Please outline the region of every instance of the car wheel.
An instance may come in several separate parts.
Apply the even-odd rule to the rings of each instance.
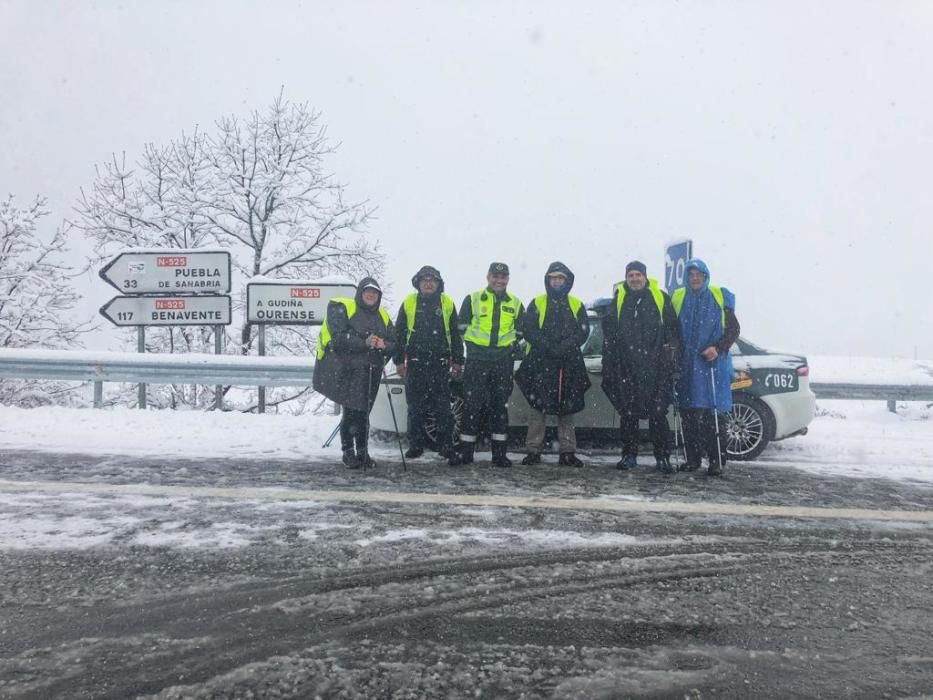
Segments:
[[[733,408],[728,418],[726,428],[726,451],[729,459],[738,460],[752,460],[761,454],[774,435],[774,418],[767,406],[758,400],[746,395],[734,395],[733,400]]]
[[[453,442],[456,446],[459,442],[460,428],[464,404],[461,390],[459,386],[451,386],[451,410],[453,418],[453,425],[452,429],[453,437]],[[426,446],[432,450],[437,448],[437,423],[434,415],[428,415],[425,420],[424,425],[424,430],[426,441]]]

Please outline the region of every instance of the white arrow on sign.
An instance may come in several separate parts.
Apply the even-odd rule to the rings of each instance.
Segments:
[[[277,325],[321,325],[326,318],[326,309],[330,300],[337,297],[355,298],[356,286],[346,284],[303,282],[284,282],[278,283],[250,282],[247,286],[247,316],[250,323]]]
[[[163,249],[163,250],[139,252],[130,251],[119,254],[99,271],[99,277],[124,294],[224,294],[231,290],[231,253],[224,251],[207,251],[183,249]]]
[[[231,308],[231,296],[185,296],[161,297],[157,296],[137,297],[115,297],[100,309],[100,313],[117,326],[169,326],[192,325],[229,325],[232,319]]]

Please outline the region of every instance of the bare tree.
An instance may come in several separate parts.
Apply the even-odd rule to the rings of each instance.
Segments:
[[[128,247],[220,247],[231,251],[234,269],[235,310],[243,312],[245,281],[256,276],[295,280],[342,274],[353,278],[383,272],[383,255],[365,234],[373,210],[366,201],[347,201],[346,186],[325,169],[325,161],[338,147],[329,141],[320,114],[304,104],[289,103],[281,93],[265,111],[255,111],[243,119],[232,115],[219,119],[210,134],[197,130],[162,147],[148,145],[134,168],[128,168],[123,157],[98,168],[95,186],[80,199],[74,224],[96,242],[97,261]],[[209,329],[174,329],[152,334],[154,348],[165,352],[206,350],[212,336]],[[267,346],[272,354],[308,354],[315,340],[310,328],[280,327],[267,333]],[[249,354],[255,340],[255,330],[244,318],[234,339],[224,338],[226,352]],[[277,390],[269,405],[307,394]],[[238,393],[237,401],[244,409],[254,405],[253,395]]]
[[[78,321],[74,318],[74,307],[80,298],[71,282],[74,271],[66,262],[66,235],[62,229],[56,230],[48,241],[44,241],[38,230],[41,219],[49,214],[44,197],[37,197],[27,208],[17,208],[12,195],[0,204],[0,348],[72,348],[80,344],[80,336],[94,327],[91,323]],[[0,402],[22,405],[36,405],[67,401],[75,388],[60,383],[23,380],[2,380],[0,384]]]

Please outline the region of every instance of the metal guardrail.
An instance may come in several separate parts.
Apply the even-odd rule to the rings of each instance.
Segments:
[[[146,384],[189,384],[282,387],[287,386],[311,386],[315,361],[310,358],[288,358],[194,354],[164,355],[99,352],[33,351],[0,349],[0,378],[43,379],[82,382],[94,382],[94,402],[96,407],[102,407],[102,388],[104,382],[124,382]]]
[[[898,401],[933,401],[933,385],[886,385],[843,383],[810,383],[811,390],[816,394],[818,399],[837,400],[879,400],[886,401],[888,410],[892,413],[896,413]]]
[[[107,382],[257,386],[275,387],[312,385],[314,358],[293,358],[192,354],[176,355],[162,355],[107,352],[82,352],[0,349],[0,378],[45,379],[95,383],[95,406],[102,404],[102,383]],[[819,399],[860,400],[885,400],[892,409],[897,401],[933,401],[933,385],[892,385],[812,382],[810,387]]]

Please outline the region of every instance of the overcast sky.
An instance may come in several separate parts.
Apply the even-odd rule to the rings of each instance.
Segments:
[[[56,222],[69,214],[81,188],[93,182],[93,166],[124,150],[134,160],[146,142],[162,143],[226,114],[266,108],[284,84],[286,97],[321,109],[331,137],[343,144],[329,165],[355,199],[369,199],[379,210],[371,231],[386,250],[397,297],[406,292],[411,274],[424,263],[439,267],[456,299],[481,286],[491,259],[512,265],[512,290],[527,299],[540,292],[547,263],[561,259],[577,273],[576,293],[585,299],[608,295],[629,260],[639,257],[661,279],[665,242],[690,237],[718,283],[733,289],[744,336],[768,347],[814,353],[933,358],[933,323],[929,318],[933,198],[933,1],[751,2],[589,2],[580,10],[565,2],[120,2],[0,0],[0,194],[15,193],[21,205],[37,194],[48,195]],[[89,310],[112,296],[102,281],[87,282]]]

